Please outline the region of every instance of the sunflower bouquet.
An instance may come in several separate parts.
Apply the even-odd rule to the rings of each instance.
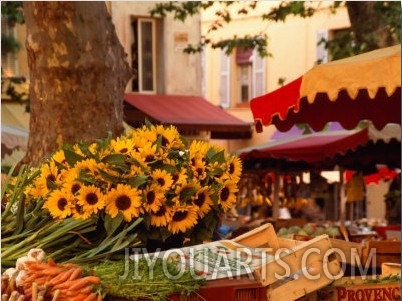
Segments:
[[[224,148],[201,141],[193,141],[189,145],[174,126],[163,126],[148,123],[141,128],[131,130],[116,138],[109,137],[93,143],[80,142],[74,145],[66,145],[51,155],[45,162],[24,177],[29,179],[20,183],[19,197],[15,197],[17,184],[10,185],[9,196],[14,194],[15,204],[24,204],[25,208],[15,212],[26,212],[20,218],[27,219],[27,215],[38,217],[38,209],[43,216],[39,219],[45,224],[44,220],[61,225],[70,230],[64,234],[75,235],[79,241],[87,242],[86,250],[78,254],[70,250],[70,257],[80,258],[98,255],[94,250],[94,246],[100,246],[109,253],[127,246],[160,247],[168,248],[171,241],[178,242],[178,246],[198,244],[212,239],[221,216],[236,203],[237,186],[242,170],[241,162],[238,157],[227,153]],[[81,229],[85,223],[84,231],[67,227],[75,222]],[[65,235],[52,240],[54,245],[58,239],[68,241]],[[37,210],[32,215],[27,206]],[[42,236],[43,230],[36,228],[39,232]],[[20,228],[28,224],[24,223]]]

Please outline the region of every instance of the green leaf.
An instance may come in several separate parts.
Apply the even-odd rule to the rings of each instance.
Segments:
[[[129,185],[133,187],[137,188],[146,183],[148,178],[148,176],[146,175],[138,175],[134,177],[129,179],[128,182]]]
[[[70,166],[75,166],[75,165],[77,162],[85,160],[85,157],[82,156],[73,151],[68,149],[64,149],[64,152],[65,158],[67,162]]]
[[[194,194],[195,194],[196,190],[196,188],[194,187],[186,187],[180,191],[180,195],[179,198],[181,202],[185,202],[191,199]]]
[[[102,159],[103,164],[104,163],[106,163],[114,165],[122,166],[126,166],[125,163],[125,155],[121,154],[111,154],[106,156]]]
[[[211,151],[211,149],[210,149],[207,154],[208,157],[210,162],[213,163],[217,162],[217,163],[221,164],[225,162],[225,152],[223,150],[219,152],[215,153],[215,151]]]
[[[117,216],[114,218],[112,218],[108,213],[105,217],[104,224],[106,232],[108,235],[109,236],[113,235],[122,223],[124,219],[123,215],[120,211]]]

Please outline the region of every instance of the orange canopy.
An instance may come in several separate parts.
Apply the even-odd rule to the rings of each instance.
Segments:
[[[401,123],[401,44],[396,46],[380,49],[351,57],[315,66],[302,76],[282,88],[251,100],[250,105],[254,118],[257,131],[262,131],[262,126],[273,124],[281,131],[288,131],[295,123],[307,123],[316,131],[321,130],[327,122],[334,121],[338,122],[346,129],[354,129],[360,120],[370,120],[378,129],[382,129],[387,123]]]

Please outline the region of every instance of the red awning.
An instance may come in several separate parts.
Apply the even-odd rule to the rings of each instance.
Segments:
[[[338,121],[345,129],[353,129],[362,120],[370,120],[376,128],[381,129],[388,123],[401,123],[401,44],[396,46],[380,49],[351,57],[315,66],[302,76],[275,91],[255,98],[250,101],[250,105],[255,121],[257,131],[262,131],[262,125],[274,124],[279,131],[288,131],[295,123],[307,123],[316,131],[321,130],[326,123],[332,121]]]
[[[391,135],[387,134],[398,125],[389,125],[380,132],[372,128],[368,128],[361,130],[355,130],[349,131],[345,130],[315,133],[307,135],[296,136],[238,150],[236,153],[243,161],[246,169],[253,169],[257,166],[268,169],[273,168],[280,168],[283,170],[291,170],[317,168],[318,169],[331,169],[337,165],[349,169],[364,170],[366,173],[374,168],[376,164],[383,164],[392,167],[398,167],[401,163],[401,159],[400,128]]]
[[[126,122],[132,126],[136,127],[144,123],[145,117],[154,122],[167,125],[173,125],[177,127],[179,131],[210,131],[212,139],[247,139],[251,138],[252,130],[252,123],[245,122],[228,113],[219,107],[214,105],[203,98],[198,96],[172,95],[139,94],[133,93],[125,93],[125,99],[124,118]]]

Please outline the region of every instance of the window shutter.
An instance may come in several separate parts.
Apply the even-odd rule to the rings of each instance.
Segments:
[[[226,55],[225,51],[221,49],[220,58],[220,77],[219,98],[219,104],[224,108],[229,108],[230,106],[230,57]]]
[[[257,51],[254,48],[253,53],[252,65],[253,79],[253,83],[252,96],[253,98],[262,95],[266,93],[266,81],[265,58],[261,58]]]
[[[316,62],[319,64],[328,62],[328,51],[325,47],[325,44],[323,43],[319,43],[323,40],[328,41],[329,34],[327,29],[322,29],[317,31],[317,43],[316,58]]]

